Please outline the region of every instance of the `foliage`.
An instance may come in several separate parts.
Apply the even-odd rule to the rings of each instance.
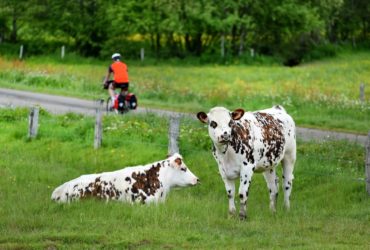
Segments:
[[[329,43],[333,45],[340,43],[349,43],[355,47],[359,44],[369,42],[369,32],[370,22],[368,16],[370,5],[368,0],[333,0],[317,1],[285,0],[237,1],[233,0],[221,1],[149,0],[138,1],[134,0],[113,0],[109,1],[97,0],[84,1],[68,0],[41,1],[37,0],[5,0],[0,2],[0,36],[2,40],[13,43],[22,42],[26,47],[27,55],[52,52],[60,48],[61,43],[80,55],[97,57],[109,55],[118,50],[128,58],[139,59],[140,48],[145,48],[146,57],[159,58],[176,58],[199,57],[210,59],[214,62],[229,62],[249,54],[249,49],[253,48],[257,54],[276,57],[286,65],[293,66],[302,62],[313,49]]]
[[[278,200],[278,213],[272,216],[268,207],[268,191],[262,175],[254,175],[248,203],[250,217],[248,221],[243,221],[227,216],[227,196],[210,149],[210,142],[206,130],[201,123],[186,119],[181,121],[180,149],[187,165],[201,180],[201,186],[173,190],[164,204],[148,206],[122,204],[117,202],[103,202],[96,199],[62,205],[51,202],[50,197],[54,187],[83,174],[115,170],[127,166],[149,163],[164,158],[167,152],[167,120],[149,115],[105,116],[103,120],[104,125],[103,146],[97,150],[93,150],[93,133],[94,118],[71,114],[56,116],[41,112],[38,138],[27,141],[27,109],[0,109],[0,144],[7,147],[0,147],[0,197],[1,201],[0,220],[0,249],[116,249],[137,248],[160,249],[166,248],[185,249],[236,249],[247,248],[326,249],[366,248],[369,244],[370,202],[365,190],[364,173],[364,151],[362,147],[344,142],[306,143],[298,142],[298,152],[293,192],[291,197],[292,207],[289,213],[283,211],[283,196],[281,191]]]

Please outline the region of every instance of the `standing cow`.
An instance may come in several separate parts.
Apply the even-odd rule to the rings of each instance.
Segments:
[[[114,200],[123,201],[131,203],[138,202],[146,204],[151,203],[163,202],[172,187],[183,187],[196,185],[199,181],[197,177],[189,170],[185,164],[181,155],[176,153],[164,160],[148,164],[143,166],[127,167],[123,169],[111,172],[107,172],[96,174],[83,175],[65,183],[55,189],[51,196],[52,200],[63,203],[91,197],[95,197],[106,200]]]
[[[232,112],[222,107],[215,107],[210,110],[208,114],[200,112],[196,115],[201,122],[208,124],[208,131],[213,143],[213,155],[218,164],[219,170],[225,185],[229,201],[229,213],[234,214],[236,212],[234,199],[235,191],[235,185],[234,180],[240,177],[240,185],[239,189],[240,203],[240,218],[244,220],[247,216],[247,206],[248,192],[254,172],[262,172],[269,188],[270,196],[270,209],[276,212],[276,203],[278,192],[278,178],[276,174],[276,166],[282,161],[283,173],[284,205],[288,210],[290,206],[289,198],[292,190],[293,172],[296,156],[296,148],[295,125],[293,120],[281,106],[275,106],[269,109],[253,112],[246,112],[242,109],[238,109]]]

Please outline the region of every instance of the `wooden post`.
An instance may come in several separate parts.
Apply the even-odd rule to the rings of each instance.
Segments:
[[[244,51],[244,46],[245,34],[246,36],[245,31],[245,27],[243,24],[241,33],[240,37],[240,41],[238,53],[238,56],[242,56],[242,55]]]
[[[366,154],[365,167],[365,171],[366,189],[369,196],[370,194],[370,130],[368,133],[366,148]]]
[[[140,54],[141,61],[144,61],[144,55],[145,51],[143,47],[142,49],[141,47]]]
[[[97,101],[96,114],[95,130],[94,143],[94,148],[97,149],[101,146],[102,142],[102,109],[104,101],[105,100],[99,100]]]
[[[61,48],[61,59],[64,59],[65,53],[65,48],[64,44]]]
[[[38,130],[38,126],[39,108],[37,107],[33,107],[30,109],[29,118],[29,127],[28,138],[35,138],[37,135]]]
[[[225,38],[224,33],[221,37],[221,57],[224,58],[225,54]]]
[[[250,55],[253,59],[255,54],[254,52],[254,49],[252,48],[250,48]]]
[[[360,86],[360,101],[363,102],[365,101],[365,87],[364,83],[361,83]]]
[[[168,152],[169,155],[171,155],[175,153],[179,153],[178,139],[180,131],[180,120],[179,116],[171,116],[170,119],[169,129],[168,133],[169,137]]]
[[[23,50],[24,46],[22,45],[20,46],[19,59],[22,59],[23,57]]]

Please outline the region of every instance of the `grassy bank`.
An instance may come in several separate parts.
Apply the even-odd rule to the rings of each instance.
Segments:
[[[200,123],[182,119],[181,128],[180,149],[187,165],[203,181],[200,186],[175,190],[171,192],[166,203],[156,206],[127,205],[115,202],[106,203],[96,200],[87,201],[65,205],[56,204],[50,200],[51,191],[62,183],[82,174],[114,170],[126,166],[152,162],[164,158],[167,152],[167,121],[153,116],[118,116],[104,117],[104,139],[102,148],[93,150],[94,119],[70,114],[56,117],[41,111],[38,137],[33,140],[26,139],[28,110],[20,109],[14,110],[0,109],[0,198],[1,202],[0,219],[0,249],[42,249],[46,248],[69,249],[91,249],[95,248],[116,249],[132,248],[167,249],[254,249],[258,248],[331,249],[366,249],[370,244],[370,199],[365,191],[364,172],[364,148],[343,142],[323,143],[319,144],[299,142],[291,211],[287,213],[282,210],[283,195],[280,191],[277,215],[272,215],[268,208],[268,191],[262,175],[254,175],[249,204],[249,221],[242,221],[227,216],[227,199],[223,184],[210,151],[210,142],[205,128]]]
[[[151,64],[136,62],[128,62],[131,86],[131,90],[137,94],[141,106],[162,108],[166,109],[190,112],[197,112],[201,110],[207,110],[214,106],[225,106],[231,109],[242,107],[248,110],[264,109],[276,104],[282,104],[295,119],[299,126],[314,127],[367,134],[370,121],[370,57],[368,52],[360,52],[355,54],[343,54],[335,58],[291,68],[271,65],[249,66],[241,65],[229,66],[211,65]],[[101,87],[101,82],[110,61],[103,62],[78,58],[71,58],[64,61],[55,58],[37,57],[28,58],[24,61],[0,58],[0,87],[12,88],[56,94],[74,96],[90,99],[104,98],[108,95]],[[365,83],[365,102],[359,102],[359,87],[361,83]]]

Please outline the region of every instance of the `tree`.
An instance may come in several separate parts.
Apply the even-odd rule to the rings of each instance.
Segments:
[[[5,33],[5,38],[7,38],[6,36],[9,35],[8,39],[9,39],[10,42],[15,43],[18,41],[18,33],[20,28],[22,27],[23,23],[22,23],[27,15],[26,15],[25,11],[30,3],[28,1],[24,0],[4,0],[0,2],[0,16],[4,23],[10,23],[10,29],[3,27],[3,32]],[[9,30],[10,34],[6,34]],[[1,26],[5,26],[4,24]]]

